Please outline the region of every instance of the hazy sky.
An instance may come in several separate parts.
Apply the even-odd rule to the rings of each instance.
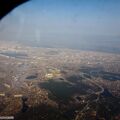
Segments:
[[[8,15],[1,21],[0,22],[0,39],[3,40],[21,40],[40,41],[40,42],[53,40],[54,41],[65,41],[66,44],[69,40],[71,41],[75,40],[78,41],[90,38],[91,39],[95,39],[97,38],[98,40],[103,39],[115,38],[120,38],[120,0],[32,0],[29,2],[24,4],[17,8]]]

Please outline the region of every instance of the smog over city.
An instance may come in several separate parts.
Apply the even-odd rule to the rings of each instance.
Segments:
[[[21,4],[8,13],[1,17],[2,11],[0,8],[0,119],[30,120],[120,120],[120,1],[118,0],[30,0]],[[9,0],[6,0],[4,4],[6,9],[15,2],[15,0],[11,0],[12,2],[8,5]],[[0,6],[3,4],[1,1]]]

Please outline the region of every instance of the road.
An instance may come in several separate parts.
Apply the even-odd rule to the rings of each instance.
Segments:
[[[97,83],[96,83],[95,79],[94,81],[90,79],[87,79],[87,80],[101,89],[100,91],[94,93],[99,96],[97,98],[96,100],[93,100],[98,103],[99,99],[100,99],[100,95],[104,92],[104,88]],[[75,119],[75,120],[79,120],[83,118],[84,112],[88,109],[90,102],[88,100],[87,103],[84,107],[78,114]],[[92,100],[92,102],[93,102],[93,101]],[[96,107],[97,109],[97,106]]]

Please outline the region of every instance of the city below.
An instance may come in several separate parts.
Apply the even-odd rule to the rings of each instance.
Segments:
[[[50,48],[34,47],[26,46],[16,42],[2,42],[1,40],[0,45],[0,116],[14,116],[15,120],[120,120],[120,54],[112,53],[91,51],[66,49],[64,48]]]

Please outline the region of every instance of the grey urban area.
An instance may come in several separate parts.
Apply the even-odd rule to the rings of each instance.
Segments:
[[[0,116],[13,116],[17,120],[120,120],[120,54],[103,52],[89,51],[79,50],[75,50],[64,48],[48,48],[32,47],[23,45],[16,42],[2,42],[1,40],[0,45]]]

